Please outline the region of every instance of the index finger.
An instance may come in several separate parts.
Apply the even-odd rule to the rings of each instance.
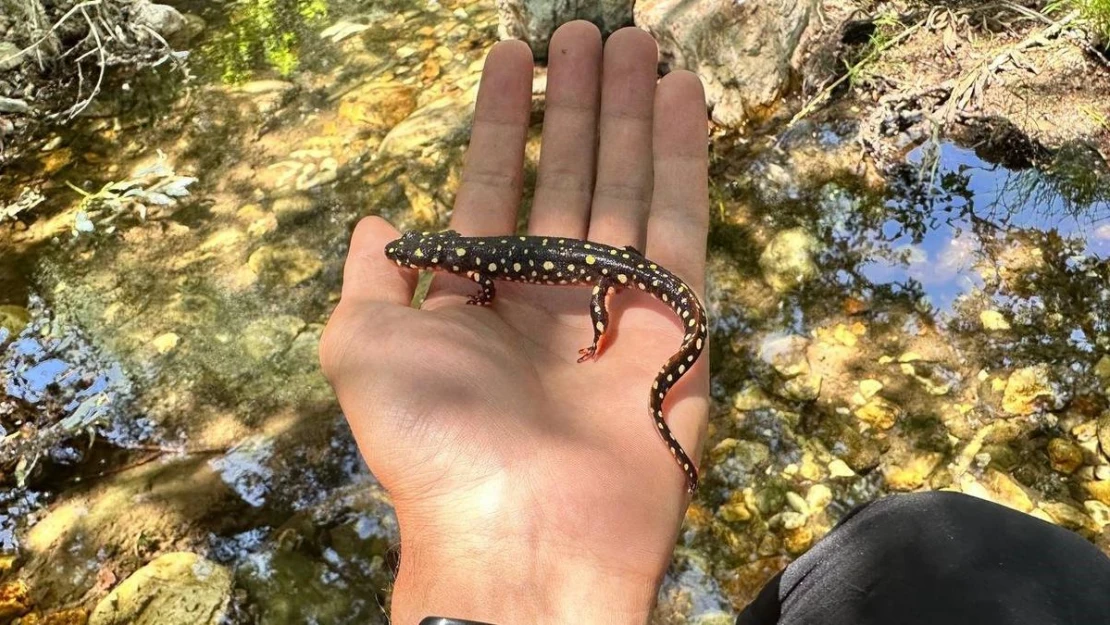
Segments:
[[[675,71],[663,77],[656,90],[653,136],[655,184],[648,221],[646,255],[684,279],[699,296],[704,295],[707,238],[709,222],[708,175],[708,121],[704,92],[699,78],[691,72]]]

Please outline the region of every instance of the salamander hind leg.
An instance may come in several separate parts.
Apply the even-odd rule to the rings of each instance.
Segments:
[[[580,357],[577,362],[583,362],[592,358],[596,355],[599,343],[608,326],[609,318],[606,301],[608,293],[613,290],[613,281],[607,278],[602,278],[594,286],[590,304],[590,313],[594,336],[592,344],[588,347],[579,350]]]
[[[496,293],[494,281],[489,277],[477,272],[468,272],[468,277],[480,285],[481,291],[477,294],[470,297],[466,303],[470,305],[487,306],[492,303]]]

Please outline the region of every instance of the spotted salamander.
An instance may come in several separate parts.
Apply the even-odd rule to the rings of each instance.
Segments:
[[[590,311],[593,324],[593,344],[579,351],[579,362],[594,358],[609,321],[607,296],[620,288],[637,288],[663,301],[679,315],[684,328],[684,337],[680,348],[661,369],[653,382],[649,406],[657,430],[687,477],[688,492],[694,492],[698,484],[698,473],[694,463],[675,438],[664,419],[662,407],[667,393],[693,365],[704,348],[707,334],[706,314],[700,302],[689,286],[672,273],[648,259],[631,246],[620,248],[576,239],[534,236],[466,237],[450,230],[439,232],[409,232],[386,245],[385,254],[400,267],[444,271],[467,277],[479,285],[482,290],[467,301],[474,305],[490,305],[495,295],[495,280],[552,285],[593,285]]]

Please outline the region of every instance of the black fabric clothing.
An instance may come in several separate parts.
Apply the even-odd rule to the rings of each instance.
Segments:
[[[973,497],[947,491],[890,496],[855,508],[835,529],[766,585],[756,600],[741,613],[736,625],[1110,625],[1110,559],[1082,537],[1034,517]]]

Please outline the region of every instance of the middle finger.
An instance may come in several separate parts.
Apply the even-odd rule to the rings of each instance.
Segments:
[[[644,31],[629,26],[616,32],[606,42],[603,65],[598,170],[593,199],[589,236],[591,240],[618,246],[631,245],[642,250],[653,185],[652,129],[654,95],[657,72],[658,49],[653,38]]]

